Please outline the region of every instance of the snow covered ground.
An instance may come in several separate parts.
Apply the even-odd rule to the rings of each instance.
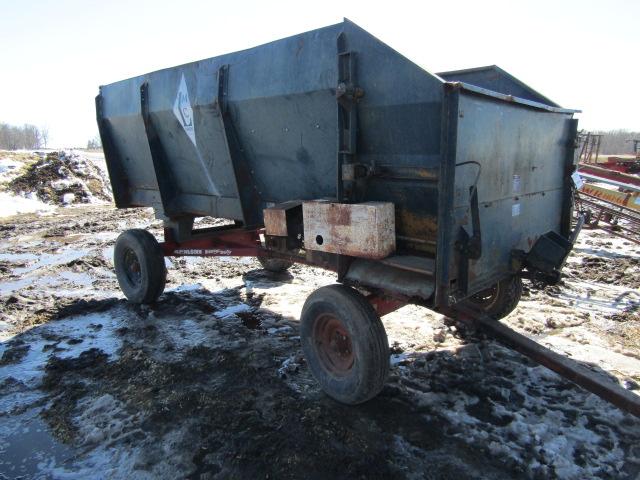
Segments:
[[[47,213],[55,211],[55,207],[44,203],[33,197],[22,197],[5,193],[6,192],[0,192],[0,217],[8,217],[20,214],[33,213]]]
[[[392,348],[391,375],[381,395],[361,406],[347,407],[336,403],[320,392],[302,357],[297,321],[306,296],[318,287],[335,282],[332,273],[296,265],[287,274],[267,274],[254,259],[221,258],[181,258],[168,261],[169,283],[158,304],[149,307],[131,306],[122,297],[112,270],[111,257],[116,236],[126,228],[148,228],[159,236],[161,227],[149,210],[119,211],[108,205],[79,204],[57,209],[53,215],[23,214],[0,222],[0,478],[404,478],[529,478],[533,479],[640,478],[640,421],[492,340],[462,330],[445,317],[415,306],[405,307],[383,318]],[[565,269],[563,284],[539,290],[528,284],[521,304],[504,322],[515,329],[640,394],[640,246],[598,231],[584,231]]]
[[[103,154],[70,150],[68,151],[22,151],[16,152],[0,151],[0,218],[29,213],[48,214],[55,212],[57,206],[69,205],[75,203],[103,203],[110,200],[110,188],[107,178],[106,167]]]
[[[19,214],[42,212],[42,213],[55,211],[54,207],[38,200],[34,195],[25,197],[6,192],[0,191],[0,217],[7,217]],[[18,175],[25,163],[15,158],[16,156],[7,154],[3,155],[0,151],[0,185],[10,181]]]

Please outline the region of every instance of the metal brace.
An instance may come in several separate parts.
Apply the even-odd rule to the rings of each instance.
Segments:
[[[459,280],[459,290],[464,296],[468,291],[468,281],[469,261],[481,258],[482,252],[482,244],[478,203],[477,186],[473,185],[470,189],[470,206],[472,222],[472,233],[471,237],[461,225],[456,243],[456,248],[460,254],[459,270],[458,274]]]
[[[349,167],[355,164],[357,141],[357,110],[356,105],[359,99],[364,95],[364,91],[356,85],[356,53],[347,50],[346,37],[343,31],[337,38],[338,64],[338,82],[335,95],[337,103],[338,127],[337,170],[337,198],[339,202],[350,202],[354,201],[355,182],[357,175],[356,167]]]

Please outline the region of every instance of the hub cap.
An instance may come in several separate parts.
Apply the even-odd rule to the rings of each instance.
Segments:
[[[325,314],[320,316],[315,323],[314,334],[314,343],[320,359],[325,369],[332,374],[338,376],[342,376],[348,373],[353,366],[354,360],[354,355],[353,348],[349,332],[338,318],[332,315]]]
[[[139,261],[137,256],[132,249],[127,249],[124,254],[124,268],[127,279],[131,285],[139,285],[141,282],[141,269]]]

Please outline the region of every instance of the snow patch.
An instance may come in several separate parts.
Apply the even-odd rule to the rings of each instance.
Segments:
[[[14,195],[4,192],[0,192],[0,217],[9,217],[23,214],[36,213],[45,214],[54,212],[56,207],[42,202],[36,198],[24,196]]]
[[[219,318],[223,318],[231,316],[241,312],[245,312],[251,310],[251,306],[244,304],[237,304],[239,305],[234,305],[215,312],[215,316]]]
[[[0,366],[0,378],[7,378],[12,377],[30,386],[35,386],[42,379],[44,367],[52,355],[61,358],[75,358],[88,349],[96,348],[111,356],[117,352],[122,344],[121,338],[117,335],[116,330],[124,325],[123,320],[112,311],[105,313],[96,313],[71,317],[61,320],[50,322],[34,328],[20,336],[20,340],[26,343],[29,347],[26,355],[19,361]],[[10,341],[16,337],[5,337],[0,345],[0,356],[11,346]]]

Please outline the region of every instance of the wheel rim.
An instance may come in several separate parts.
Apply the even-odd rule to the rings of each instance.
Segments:
[[[327,371],[336,376],[343,376],[347,374],[353,366],[355,357],[350,334],[341,321],[333,315],[326,314],[321,316],[316,319],[314,331],[315,348],[319,358],[323,366]]]
[[[126,277],[128,281],[131,285],[136,286],[141,284],[142,276],[141,270],[140,263],[136,254],[132,249],[126,249],[124,253],[123,262],[124,270]]]
[[[499,283],[472,296],[471,299],[474,303],[484,309],[488,309],[494,304],[498,297],[499,291]]]

